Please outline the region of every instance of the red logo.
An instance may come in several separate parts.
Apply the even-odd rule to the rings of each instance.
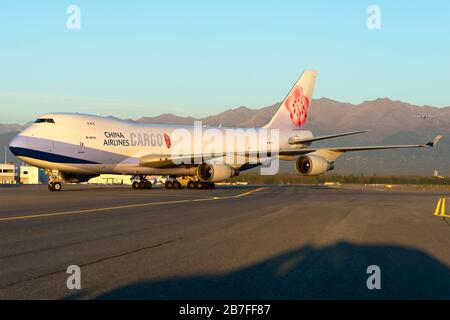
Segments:
[[[306,123],[309,106],[310,102],[308,97],[304,96],[302,87],[296,86],[292,91],[290,95],[286,100],[285,105],[290,113],[290,117],[295,126],[300,126]]]
[[[167,148],[169,148],[170,150],[171,145],[171,141],[169,136],[165,133],[164,132],[164,137]]]

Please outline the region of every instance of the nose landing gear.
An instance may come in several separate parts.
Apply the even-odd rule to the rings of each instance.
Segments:
[[[48,169],[47,168],[46,173],[49,179],[48,185],[48,189],[51,191],[57,191],[57,192],[61,191],[62,188],[61,179],[60,173],[57,171]]]
[[[52,191],[60,191],[62,188],[62,186],[60,182],[49,182],[48,187],[49,190]]]

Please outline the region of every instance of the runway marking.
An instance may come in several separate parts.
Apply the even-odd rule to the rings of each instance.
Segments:
[[[230,199],[243,197],[264,189],[264,187],[252,190],[237,195],[229,196],[216,196],[209,198],[193,199],[175,200],[154,202],[138,204],[123,205],[119,206],[79,210],[60,212],[39,214],[18,216],[0,218],[0,221],[6,221],[21,220],[37,218],[46,217],[60,216],[67,215],[88,213],[115,210],[140,207],[161,205],[168,204],[173,204],[195,202],[209,201]]]
[[[446,201],[446,199],[450,199],[448,198],[439,198],[434,214],[435,216],[444,217],[450,218],[450,215],[446,213],[445,205]]]

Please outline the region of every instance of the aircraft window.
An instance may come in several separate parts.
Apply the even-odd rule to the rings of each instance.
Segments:
[[[33,123],[55,123],[55,121],[53,119],[49,118],[40,118],[34,121],[36,122]]]

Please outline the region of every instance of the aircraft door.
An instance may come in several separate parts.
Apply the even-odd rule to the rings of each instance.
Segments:
[[[86,153],[85,144],[85,140],[84,138],[80,138],[80,140],[78,148],[78,154],[81,154],[82,155]]]

